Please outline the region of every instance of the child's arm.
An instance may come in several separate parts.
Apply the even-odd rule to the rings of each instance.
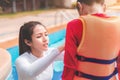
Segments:
[[[120,80],[120,52],[119,50],[119,55],[117,61],[118,72],[118,76],[119,80]]]

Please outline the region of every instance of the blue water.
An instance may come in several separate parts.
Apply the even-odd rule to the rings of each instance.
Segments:
[[[12,58],[12,69],[11,73],[6,80],[18,80],[18,78],[15,65],[15,61],[19,55],[19,50],[18,52],[19,47],[18,46],[14,46],[12,47],[7,49],[9,52]],[[66,32],[64,28],[63,30],[61,30],[57,32],[52,33],[48,35],[50,40],[49,47],[56,47],[62,44],[63,43],[64,43],[65,36],[65,32]],[[51,80],[60,80],[63,69],[63,61],[58,61],[54,62],[54,72],[53,79]]]

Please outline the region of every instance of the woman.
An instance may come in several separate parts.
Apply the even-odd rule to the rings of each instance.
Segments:
[[[63,46],[56,48],[48,48],[48,46],[49,40],[47,31],[44,25],[39,22],[35,21],[31,21],[27,23],[26,23],[20,28],[19,39],[19,51],[20,55],[16,61],[16,67],[18,75],[19,80],[51,80],[53,75],[53,68],[52,64],[54,60],[58,58],[59,55],[60,57],[60,53],[63,57],[63,52],[62,52],[64,48]]]

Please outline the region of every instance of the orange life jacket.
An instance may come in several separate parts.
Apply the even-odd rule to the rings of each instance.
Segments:
[[[116,58],[120,50],[120,18],[117,17],[103,18],[100,17],[89,15],[85,16],[81,16],[80,19],[82,21],[83,25],[83,33],[81,42],[77,50],[78,54],[77,55],[82,59],[78,60],[77,71],[80,72],[90,75],[102,77],[104,76],[108,76],[112,74],[115,70],[115,60],[112,62],[105,64],[90,61],[90,62],[83,59],[87,58],[88,60],[92,59],[97,60],[101,60],[101,62],[105,60],[117,59]],[[86,78],[85,78],[81,76],[81,74],[78,75],[80,76],[77,76],[75,75],[73,80],[91,80]],[[115,77],[113,77],[109,79],[112,80],[116,80]]]

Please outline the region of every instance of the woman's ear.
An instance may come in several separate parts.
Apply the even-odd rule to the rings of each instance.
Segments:
[[[29,40],[25,39],[24,41],[26,45],[31,46],[31,42]]]

